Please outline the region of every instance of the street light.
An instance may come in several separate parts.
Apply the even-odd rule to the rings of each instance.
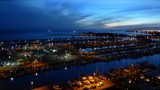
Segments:
[[[33,90],[33,86],[34,82],[32,80],[31,83],[32,88]]]
[[[13,81],[14,79],[15,78],[11,77],[10,80]]]
[[[25,58],[27,57],[26,53],[25,56],[24,54]]]
[[[129,83],[132,83],[131,79],[130,81],[129,79]]]
[[[8,56],[9,60],[11,57],[12,56]]]
[[[38,76],[38,73],[35,73],[35,76]]]
[[[146,79],[147,82],[151,81],[149,80],[151,79]]]

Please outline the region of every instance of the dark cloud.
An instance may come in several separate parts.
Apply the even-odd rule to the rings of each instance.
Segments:
[[[56,29],[54,30],[61,29],[66,29],[66,30],[70,29],[83,28],[83,27],[75,23],[75,21],[85,18],[91,15],[78,15],[68,4],[64,4],[54,3],[49,5],[51,6],[46,6],[50,9],[48,14],[47,12],[45,13],[40,9],[39,8],[29,7],[25,6],[23,3],[15,2],[0,2],[0,23],[1,21],[0,28],[2,30],[15,30],[19,29],[24,30],[29,30],[52,29]],[[48,5],[47,3],[46,5]]]

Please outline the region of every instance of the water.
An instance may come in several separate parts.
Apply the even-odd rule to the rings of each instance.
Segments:
[[[48,31],[44,32],[40,31],[41,32],[32,32],[30,31],[26,32],[28,31],[24,32],[26,31],[22,32],[24,31],[18,32],[17,31],[15,32],[10,33],[12,32],[1,32],[0,35],[0,41],[11,40],[23,40],[38,39],[48,39],[52,37],[52,36],[47,35],[51,33],[53,32],[46,32]]]
[[[100,62],[86,65],[79,66],[75,66],[67,69],[68,70],[63,69],[52,71],[47,71],[42,73],[37,76],[35,75],[29,75],[22,77],[16,78],[15,77],[13,81],[9,80],[11,79],[4,80],[0,80],[0,90],[28,90],[32,88],[31,84],[32,80],[34,83],[33,87],[37,87],[45,85],[58,83],[61,82],[66,82],[70,80],[72,80],[80,76],[81,75],[89,75],[95,73],[97,70],[97,73],[104,73],[106,74],[109,70],[114,69],[120,68],[122,67],[126,67],[132,64],[135,64],[139,62],[148,61],[150,63],[158,66],[160,63],[160,55],[158,54],[156,54],[152,56],[147,56],[136,59],[123,59],[119,61],[104,62]]]
[[[38,39],[49,39],[54,37],[55,38],[64,38],[67,36],[48,35],[49,34],[73,34],[85,32],[101,32],[101,33],[105,32],[112,33],[127,34],[137,34],[132,32],[128,32],[125,30],[93,30],[91,31],[87,30],[89,31],[84,30],[83,32],[83,30],[74,32],[75,31],[49,31],[45,30],[47,31],[18,31],[6,32],[8,31],[4,32],[0,32],[0,41],[11,40],[23,40]]]

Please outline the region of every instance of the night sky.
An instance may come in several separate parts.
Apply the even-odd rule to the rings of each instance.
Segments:
[[[13,30],[46,30],[50,29],[59,30],[67,30],[88,29],[117,29],[124,28],[122,29],[137,27],[159,27],[160,15],[160,0],[1,0],[0,3],[0,29],[1,31],[6,30],[10,31]]]

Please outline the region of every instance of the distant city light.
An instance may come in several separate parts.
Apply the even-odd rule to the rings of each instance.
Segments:
[[[57,52],[57,50],[55,49],[53,49],[53,52]]]
[[[129,79],[129,83],[132,83],[131,79],[130,81]]]
[[[11,77],[10,80],[13,81],[14,79],[15,78]]]
[[[10,59],[11,57],[12,56],[7,57]]]
[[[160,76],[156,77],[159,79],[160,79]]]
[[[151,79],[146,79],[147,82],[151,81],[149,80]]]
[[[32,81],[31,84],[32,85],[35,83]]]
[[[35,73],[35,76],[38,76],[38,73]]]
[[[13,45],[12,48],[13,49],[14,49]]]

